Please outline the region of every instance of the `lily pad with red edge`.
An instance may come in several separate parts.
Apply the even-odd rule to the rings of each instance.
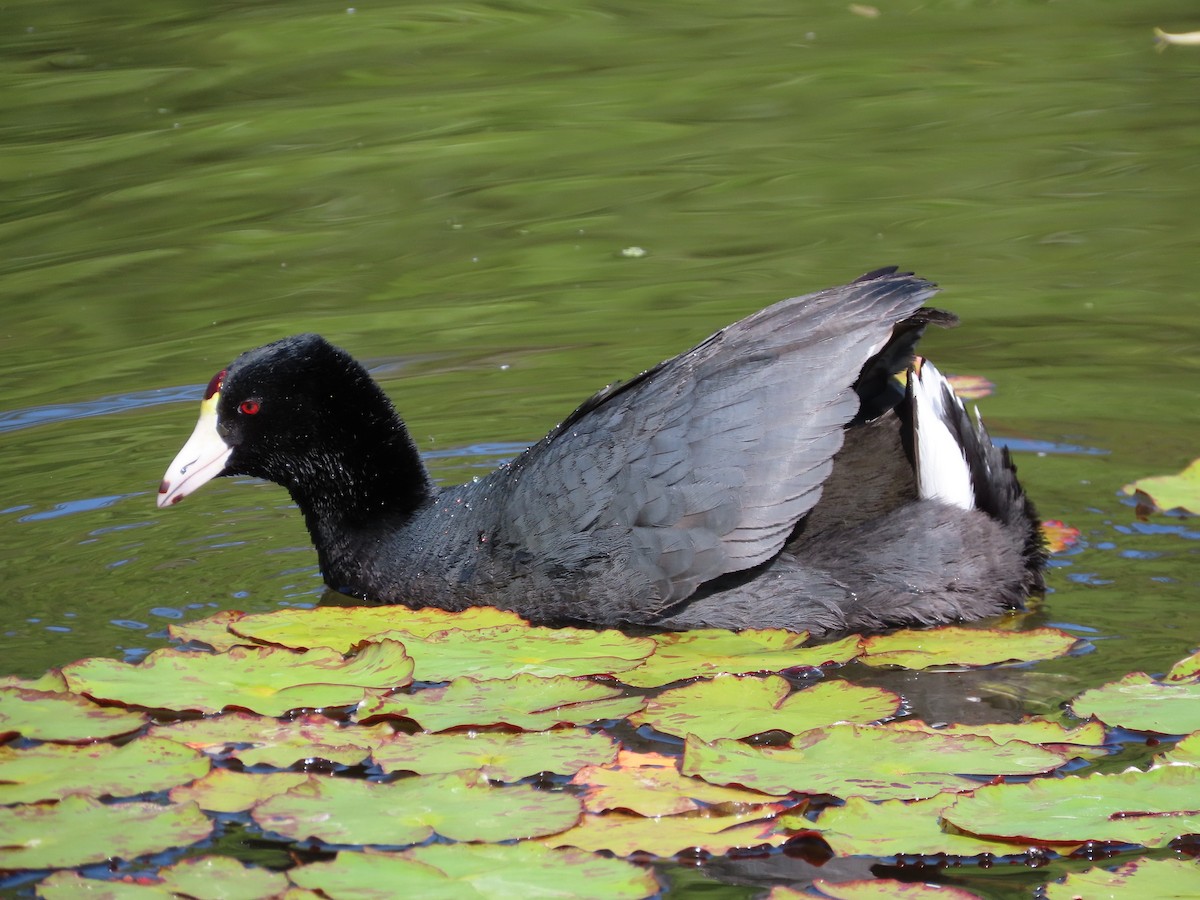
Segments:
[[[564,725],[585,725],[599,720],[624,718],[641,709],[645,698],[623,696],[622,690],[590,681],[562,676],[545,678],[529,675],[519,675],[506,679],[457,678],[444,687],[424,689],[413,693],[367,698],[355,713],[360,722],[378,716],[411,718],[427,731],[439,731],[462,726],[484,727],[494,725],[507,725],[524,730],[537,731]]]
[[[616,758],[616,745],[609,736],[580,729],[559,729],[554,731],[527,733],[474,732],[449,734],[395,734],[377,746],[373,753],[374,760],[385,772],[408,771],[423,774],[445,773],[469,769],[477,770],[493,781],[512,782],[543,772],[571,775],[587,766],[605,766]]]
[[[52,669],[35,679],[24,678],[13,675],[0,675],[0,688],[17,688],[21,689],[48,692],[68,692],[68,685],[58,669]]]
[[[237,646],[222,654],[193,653],[169,648],[156,651],[136,665],[103,658],[90,658],[64,667],[62,671],[72,690],[97,699],[153,709],[218,712],[228,707],[244,708],[266,715],[281,715],[291,709],[333,707],[358,703],[367,688],[392,689],[411,683],[413,664],[400,643],[385,640],[377,644],[368,644],[349,658],[325,647],[301,653],[279,648]]]
[[[245,613],[235,610],[223,610],[208,617],[187,623],[168,625],[168,634],[172,639],[183,642],[195,642],[207,645],[217,652],[225,652],[235,646],[253,645],[253,641],[238,635],[229,630],[231,625],[246,617]]]
[[[863,879],[833,883],[824,879],[814,879],[812,887],[818,892],[817,896],[834,900],[984,900],[981,896],[970,891],[949,885],[918,882],[905,882],[889,879]],[[767,900],[778,900],[774,896]]]
[[[714,785],[699,779],[685,776],[678,771],[676,758],[656,754],[643,754],[622,750],[615,765],[586,767],[577,772],[571,782],[580,788],[585,810],[596,813],[619,809],[650,817],[673,815],[697,811],[712,806],[765,808],[770,802],[786,800],[743,788]]]
[[[281,895],[291,886],[285,874],[260,867],[248,866],[231,857],[209,855],[184,859],[159,871],[159,876],[165,886],[179,895],[197,900],[257,900]]]
[[[0,871],[74,867],[115,858],[131,859],[177,847],[187,847],[210,836],[214,824],[193,804],[162,805],[146,802],[105,804],[91,797],[72,795],[55,804],[20,805],[0,809]]]
[[[1200,677],[1200,651],[1177,662],[1168,673],[1166,680],[1170,682],[1182,681],[1187,682]]]
[[[488,607],[477,607],[458,612],[429,608],[414,610],[398,605],[360,607],[317,607],[313,609],[288,609],[243,616],[230,624],[233,632],[245,639],[297,649],[308,649],[319,646],[329,647],[344,653],[363,641],[402,632],[415,637],[423,637],[448,629],[468,630],[528,624],[515,613]]]
[[[777,674],[765,677],[721,675],[711,679],[669,689],[650,699],[644,710],[629,717],[635,725],[648,724],[660,732],[683,737],[692,734],[706,741],[722,738],[744,738],[774,729],[793,734],[840,722],[868,723],[892,716],[899,710],[902,701],[899,695],[882,688],[858,686],[842,681],[822,682],[794,692],[790,682]]]
[[[943,813],[944,819],[959,829],[977,835],[1036,844],[1106,842],[1141,844],[1149,848],[1165,846],[1177,837],[1200,832],[1200,767],[1165,765],[1145,772],[1135,769],[1120,773],[1033,780],[1027,783],[997,784],[981,786],[973,795],[959,798]]]
[[[1063,764],[1068,756],[1016,740],[1000,746],[988,738],[969,735],[953,736],[894,730],[884,726],[839,725],[798,734],[788,748],[756,747],[724,738],[710,743],[691,737],[686,740],[682,771],[717,784],[736,784],[774,794],[795,791],[810,794],[829,794],[844,798],[858,796],[873,800],[926,798],[941,792],[960,792],[978,788],[979,782],[964,775],[1033,774],[1049,771]]]
[[[873,802],[861,797],[849,797],[843,805],[824,808],[815,822],[805,817],[792,814],[780,817],[780,827],[798,831],[818,831],[837,856],[932,856],[941,855],[972,857],[986,853],[1000,856],[1024,853],[1027,848],[1022,845],[955,833],[944,829],[940,822],[941,813],[957,798],[958,794],[939,794],[925,799],[913,801],[893,800]]]
[[[283,793],[306,782],[309,776],[299,772],[246,773],[222,768],[215,768],[202,778],[190,784],[173,788],[168,795],[173,803],[195,802],[204,810],[223,813],[229,813],[245,811],[270,797]]]
[[[1200,767],[1200,730],[1185,737],[1167,751],[1156,757],[1156,762],[1160,762],[1176,764],[1183,764]]]
[[[1200,515],[1200,459],[1196,459],[1177,475],[1155,476],[1139,479],[1122,487],[1124,493],[1135,497],[1139,514],[1148,514],[1154,511],[1176,512],[1192,515]]]
[[[283,768],[302,760],[319,759],[342,765],[354,765],[367,759],[376,746],[392,734],[392,729],[385,725],[348,727],[323,715],[310,714],[287,720],[238,712],[221,716],[178,722],[152,728],[149,734],[180,742],[213,755],[227,755],[240,760],[245,766],[266,765]]]
[[[452,629],[421,636],[419,640],[408,640],[409,651],[415,661],[414,678],[419,681],[441,682],[464,676],[481,679],[510,677],[519,673],[542,677],[606,675],[623,672],[636,666],[654,651],[654,641],[649,638],[630,637],[616,630],[599,631],[571,628],[535,628],[525,624],[464,630]]]
[[[119,747],[101,743],[83,745],[43,744],[18,749],[8,746],[0,747],[0,804],[30,803],[60,799],[72,794],[84,794],[96,797],[127,797],[162,790],[193,781],[208,772],[211,763],[203,754],[173,741],[143,737]]]
[[[639,666],[620,675],[620,681],[635,687],[654,687],[680,680],[724,674],[742,674],[760,672],[777,672],[788,669],[843,664],[854,658],[858,651],[858,636],[823,644],[805,646],[809,636],[805,632],[795,633],[777,629],[734,632],[714,629],[704,629],[655,635],[655,652]]]
[[[1056,658],[1067,654],[1081,642],[1075,636],[1055,628],[1039,628],[1021,632],[948,626],[929,630],[908,630],[862,639],[859,661],[870,666],[893,665],[913,669],[922,669],[938,666],[982,666],[1008,662],[1024,662]]]
[[[103,707],[82,696],[70,693],[28,690],[16,687],[0,687],[0,733],[18,734],[26,738],[44,741],[71,743],[106,739],[135,732],[148,722],[148,717],[143,713],[117,708]]]
[[[1063,881],[1049,883],[1043,889],[1046,900],[1078,900],[1082,898],[1103,898],[1107,900],[1183,900],[1200,897],[1200,866],[1192,859],[1135,859],[1117,866],[1115,870],[1097,867],[1083,872],[1070,873]]]
[[[586,814],[576,827],[543,839],[542,843],[551,847],[569,846],[592,851],[607,851],[623,857],[640,852],[666,857],[688,850],[699,849],[715,854],[723,854],[733,849],[782,845],[788,837],[773,828],[776,806],[743,809],[726,815],[690,814],[656,817],[647,817],[615,811],[601,815]]]
[[[332,844],[408,845],[422,842],[436,834],[457,841],[499,842],[553,834],[571,827],[582,812],[580,801],[563,793],[543,791],[524,785],[494,787],[477,771],[411,777],[384,783],[312,775],[307,782],[261,803],[251,810],[252,819],[263,829],[294,840],[316,839]]]
[[[1111,727],[1120,727],[1133,730],[1172,734],[1185,734],[1200,730],[1200,678],[1167,682],[1159,681],[1144,673],[1133,673],[1117,681],[1086,691],[1070,702],[1070,710],[1082,719],[1092,715]]]
[[[967,734],[985,736],[1000,744],[1016,739],[1039,745],[1049,745],[1061,750],[1069,746],[1098,748],[1105,743],[1106,734],[1103,725],[1095,720],[1071,727],[1039,717],[1024,717],[1021,721],[1004,723],[952,723],[942,726],[934,727],[920,720],[907,720],[889,723],[887,727],[900,731],[922,731],[930,733],[949,735],[960,735]]]
[[[37,896],[43,900],[78,900],[85,897],[94,900],[177,900],[177,895],[156,880],[145,876],[126,876],[108,879],[86,878],[74,871],[60,871],[52,873],[36,885]]]
[[[339,853],[335,859],[291,869],[289,875],[294,883],[334,897],[377,898],[411,897],[423,900],[528,900],[532,897],[569,897],[579,900],[638,900],[658,894],[659,887],[653,873],[634,864],[573,849],[552,850],[532,841],[512,845],[434,844],[398,853]]]

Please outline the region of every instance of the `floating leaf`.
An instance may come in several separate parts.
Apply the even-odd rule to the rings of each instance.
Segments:
[[[140,738],[120,747],[104,744],[74,745],[46,744],[20,749],[0,746],[0,804],[27,803],[65,797],[71,794],[86,794],[92,796],[125,797],[167,789],[203,776],[211,768],[208,759],[196,751],[175,742],[153,738]]]
[[[635,724],[648,724],[661,732],[682,737],[692,734],[708,742],[720,737],[743,738],[771,730],[780,730],[794,734],[814,728],[845,721],[867,723],[894,715],[901,706],[901,697],[885,689],[858,686],[842,681],[824,682],[793,692],[790,682],[778,675],[763,678],[724,675],[667,690],[650,700],[643,711],[630,717]]]
[[[1200,677],[1200,651],[1174,664],[1167,676],[1167,681],[1189,681]]]
[[[87,796],[68,796],[58,803],[18,806],[0,809],[0,869],[36,869],[70,867],[103,861],[115,857],[130,859],[176,847],[185,847],[210,836],[214,824],[193,804],[163,806],[158,804],[137,802],[105,804]]]
[[[218,652],[225,652],[236,646],[250,645],[252,641],[230,631],[230,626],[247,616],[244,612],[233,610],[223,610],[211,616],[188,623],[168,625],[168,635],[175,640],[185,642],[198,642],[211,647]]]
[[[196,900],[257,900],[282,894],[290,885],[285,874],[258,867],[248,866],[231,857],[201,856],[182,860],[160,871],[159,875],[164,885],[177,893]]]
[[[974,834],[1035,843],[1101,841],[1140,844],[1149,847],[1162,847],[1180,835],[1200,833],[1200,768],[1170,765],[1153,768],[1146,772],[1134,769],[1120,773],[1033,780],[1024,784],[997,784],[980,787],[972,796],[960,798],[944,812],[944,818],[957,827]]]
[[[908,630],[863,639],[860,661],[871,666],[894,665],[914,669],[921,669],[937,666],[982,666],[1011,661],[1029,661],[1055,658],[1066,654],[1079,642],[1077,638],[1059,629],[1041,628],[1021,632],[948,626],[926,630]]]
[[[310,864],[289,871],[293,882],[332,897],[379,898],[418,897],[422,900],[527,900],[532,897],[570,897],[582,900],[637,900],[657,894],[659,887],[652,873],[633,864],[572,849],[552,850],[532,841],[510,845],[436,844],[412,849],[401,854],[363,853],[339,853],[335,860]]]
[[[571,628],[553,629],[521,625],[437,632],[406,643],[416,663],[414,678],[420,681],[443,682],[465,675],[480,679],[504,678],[517,674],[527,674],[541,677],[601,675],[623,672],[634,667],[653,652],[655,645],[651,639],[629,637],[616,630],[597,631]]]
[[[393,733],[386,725],[346,727],[323,715],[311,714],[284,721],[245,713],[234,713],[216,717],[179,722],[150,729],[150,735],[171,739],[216,756],[228,749],[228,755],[241,760],[244,765],[268,765],[283,769],[301,760],[320,759],[342,765],[353,765],[365,760],[376,745]]]
[[[102,658],[93,658],[65,666],[63,671],[72,690],[100,699],[151,708],[218,712],[231,705],[268,715],[281,715],[291,709],[340,706],[359,702],[366,688],[395,688],[411,683],[412,663],[400,643],[388,641],[367,645],[351,658],[324,647],[303,653],[268,647],[235,647],[225,654],[196,653],[167,648],[151,653],[141,664],[130,664]]]
[[[542,772],[550,772],[570,775],[587,766],[610,764],[616,757],[616,746],[610,737],[580,729],[569,729],[544,732],[511,734],[507,733],[427,734],[396,734],[376,748],[373,754],[374,760],[385,772],[408,771],[424,774],[444,773],[475,768],[491,780],[511,782]]]
[[[1102,898],[1114,900],[1186,900],[1200,896],[1200,869],[1194,861],[1179,859],[1136,859],[1120,865],[1112,872],[1101,867],[1070,874],[1061,882],[1045,885],[1044,892],[1046,900],[1078,900],[1082,898]]]
[[[1200,514],[1200,459],[1196,459],[1177,475],[1156,476],[1139,479],[1123,486],[1122,491],[1128,495],[1135,496],[1139,512],[1164,511],[1180,511],[1192,514]]]
[[[940,822],[941,813],[957,798],[957,794],[940,794],[917,801],[891,800],[876,803],[860,797],[849,797],[843,806],[825,808],[815,822],[802,816],[792,815],[780,817],[781,826],[798,831],[818,831],[837,856],[933,856],[941,854],[969,857],[987,853],[1000,856],[1025,852],[1026,847],[945,831]]]
[[[307,782],[257,805],[250,814],[262,828],[295,840],[315,838],[333,844],[405,845],[423,842],[436,833],[451,840],[494,842],[552,834],[573,826],[582,811],[578,800],[565,794],[542,791],[526,786],[493,787],[478,771],[412,777],[385,784],[341,778],[311,776]]]
[[[627,856],[639,851],[659,856],[670,856],[686,850],[701,849],[714,854],[723,854],[732,849],[755,847],[763,845],[778,846],[787,840],[787,836],[773,829],[774,805],[763,808],[753,808],[728,815],[676,815],[650,818],[618,812],[601,815],[586,814],[576,827],[541,840],[549,847],[571,846],[594,851],[606,850],[620,856]]]
[[[0,675],[0,688],[16,688],[27,690],[50,692],[65,692],[69,690],[64,678],[59,670],[53,669],[34,679],[27,679],[12,675]]]
[[[458,612],[429,608],[414,610],[398,605],[384,606],[354,607],[323,606],[310,609],[287,609],[245,616],[230,625],[237,634],[255,641],[297,649],[328,647],[344,653],[364,641],[403,632],[406,636],[422,638],[451,628],[464,631],[503,626],[529,626],[521,617],[514,613],[490,607],[477,607]]]
[[[741,788],[720,786],[682,775],[674,758],[653,754],[637,754],[622,750],[616,766],[591,766],[580,770],[571,781],[583,788],[582,797],[586,811],[595,813],[618,809],[625,810],[649,817],[672,815],[696,811],[706,806],[731,804],[762,807],[769,801],[784,799]]]
[[[1098,747],[1105,742],[1105,729],[1101,723],[1094,721],[1084,723],[1072,728],[1040,717],[1025,717],[1020,722],[967,724],[953,723],[935,728],[920,720],[909,720],[888,723],[888,728],[900,731],[918,731],[947,735],[977,735],[989,737],[997,743],[1018,740],[1041,745],[1051,745],[1062,750],[1067,745]]]
[[[142,878],[135,880],[129,876],[119,879],[86,878],[74,872],[58,871],[42,880],[37,886],[37,896],[43,900],[77,900],[84,897],[93,900],[176,900],[177,894],[157,883],[150,883],[148,879]]]
[[[1029,774],[1051,770],[1065,762],[1067,756],[1016,740],[999,746],[987,738],[968,735],[954,736],[898,731],[880,726],[839,725],[807,732],[794,738],[790,748],[753,747],[727,738],[708,743],[692,737],[686,740],[682,772],[719,784],[738,784],[768,793],[798,792],[873,799],[922,799],[943,791],[960,792],[978,787],[978,781],[965,778],[964,774]]]
[[[83,742],[108,738],[131,733],[141,728],[149,720],[144,714],[127,710],[101,706],[77,694],[30,690],[14,687],[0,688],[0,733],[14,733],[30,739],[61,742]]]
[[[865,879],[835,883],[822,879],[815,879],[812,884],[821,897],[827,897],[833,900],[983,900],[979,895],[963,889],[943,884],[930,884],[919,882],[904,882],[888,879]],[[767,900],[777,900],[773,895]]]
[[[645,702],[641,697],[623,697],[621,690],[589,681],[562,676],[545,678],[529,675],[519,675],[506,679],[477,680],[472,678],[457,678],[444,687],[365,700],[356,713],[360,721],[376,716],[400,716],[416,720],[424,730],[439,731],[461,726],[507,725],[531,731],[542,730],[565,724],[581,725],[608,718],[623,718],[641,709]]]
[[[961,400],[969,400],[980,399],[993,395],[995,385],[983,376],[975,375],[948,375],[945,380],[950,384],[955,395]]]
[[[195,802],[203,809],[215,812],[228,813],[245,811],[267,798],[281,794],[307,781],[310,776],[304,773],[292,772],[265,773],[261,774],[237,772],[228,769],[216,768],[200,779],[188,785],[173,788],[168,795],[173,803]]]
[[[1200,730],[1182,739],[1172,749],[1158,757],[1156,761],[1176,764],[1184,764],[1200,767]]]
[[[1062,552],[1077,543],[1081,536],[1079,529],[1067,525],[1061,521],[1053,520],[1041,522],[1041,531],[1046,544],[1046,549],[1053,554]]]
[[[637,687],[653,687],[684,679],[719,675],[782,671],[793,668],[843,664],[854,658],[859,650],[857,636],[825,644],[803,646],[809,637],[806,632],[794,633],[778,629],[735,632],[713,629],[684,632],[665,633],[654,637],[656,648],[653,654],[637,668],[620,675],[622,682]]]
[[[1144,673],[1133,673],[1115,682],[1084,692],[1070,703],[1071,712],[1083,719],[1093,715],[1110,726],[1168,734],[1185,734],[1200,730],[1200,679],[1175,682],[1161,682]]]

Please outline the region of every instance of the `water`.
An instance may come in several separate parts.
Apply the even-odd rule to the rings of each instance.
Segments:
[[[964,326],[923,344],[944,371],[985,375],[998,389],[980,404],[994,433],[1015,441],[1022,475],[1042,514],[1082,529],[1084,545],[1058,561],[1043,617],[1090,637],[1097,652],[1036,667],[1018,691],[1028,708],[1053,708],[1077,689],[1133,670],[1160,671],[1200,643],[1194,612],[1199,525],[1159,517],[1147,528],[1117,493],[1129,479],[1180,470],[1197,452],[1200,321],[1194,271],[1198,241],[1200,50],[1152,51],[1151,27],[1198,28],[1191,4],[896,2],[869,19],[838,3],[382,3],[353,8],[314,0],[246,4],[25,0],[0,10],[0,559],[3,575],[0,669],[29,675],[89,654],[137,656],[163,644],[166,625],[232,607],[255,611],[316,602],[322,586],[305,530],[285,494],[273,485],[222,479],[167,512],[152,506],[158,479],[193,425],[202,385],[240,351],[289,333],[315,329],[370,363],[403,412],[438,478],[461,481],[539,437],[591,391],[654,363],[757,307],[895,262],[939,281]]]

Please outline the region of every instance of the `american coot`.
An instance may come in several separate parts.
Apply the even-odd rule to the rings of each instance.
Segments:
[[[166,473],[157,498],[160,508],[174,504],[216,475],[253,475],[285,486],[303,513],[328,585],[374,601],[459,610],[477,604],[508,608],[539,624],[806,629],[818,634],[973,619],[1021,608],[1026,595],[1041,589],[1045,552],[1033,508],[1018,483],[1007,451],[995,447],[930,363],[913,365],[915,345],[927,324],[954,324],[953,315],[921,306],[937,289],[927,281],[888,267],[843,286],[779,302],[719,331],[694,348],[587,400],[542,440],[486,477],[443,491],[432,484],[411,437],[384,393],[355,359],[314,334],[290,337],[245,353],[211,380],[196,429]],[[908,369],[907,388],[895,375]]]

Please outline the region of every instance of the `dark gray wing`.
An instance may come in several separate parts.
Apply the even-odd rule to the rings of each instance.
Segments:
[[[852,387],[865,362],[885,345],[895,325],[911,316],[937,289],[917,276],[882,271],[841,287],[779,302],[715,333],[698,346],[617,387],[600,392],[506,469],[495,537],[546,577],[587,581],[590,596],[629,606],[629,614],[614,610],[612,619],[636,620],[687,598],[705,581],[764,562],[778,553],[798,520],[814,507],[859,401]]]

